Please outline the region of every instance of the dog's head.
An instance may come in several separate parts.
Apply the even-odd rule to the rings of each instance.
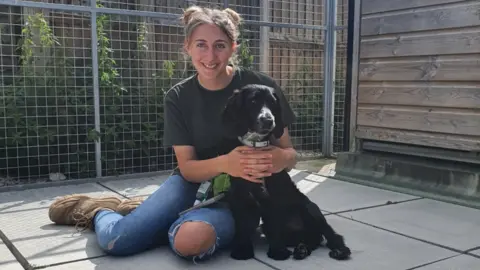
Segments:
[[[284,125],[282,119],[282,115],[280,102],[273,88],[265,85],[253,84],[243,86],[240,90],[236,90],[229,99],[225,107],[222,117],[223,124],[227,137],[234,138],[242,137],[248,134],[252,140],[259,141],[265,139],[268,135],[273,134],[276,138],[280,138],[283,134]]]

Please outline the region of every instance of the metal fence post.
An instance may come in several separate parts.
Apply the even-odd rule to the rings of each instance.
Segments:
[[[266,73],[270,72],[269,71],[269,60],[270,44],[269,35],[270,27],[266,26],[261,26],[260,29],[260,71]],[[261,11],[261,21],[264,22],[268,22],[270,21],[269,14],[270,11],[269,6],[269,0],[262,0]]]
[[[100,102],[99,81],[98,58],[98,49],[97,44],[98,40],[97,31],[97,19],[96,4],[96,0],[90,0],[91,6],[91,40],[92,62],[92,76],[93,82],[94,104],[94,117],[95,129],[98,134],[101,132],[100,127]],[[99,135],[95,142],[95,154],[96,174],[97,178],[102,176],[101,149],[101,140]]]
[[[334,119],[334,109],[335,87],[335,71],[336,49],[336,34],[337,0],[325,0],[325,13],[325,45],[324,68],[324,110],[323,114],[324,118],[323,127],[323,135],[322,152],[324,156],[329,157],[333,155],[333,141]]]

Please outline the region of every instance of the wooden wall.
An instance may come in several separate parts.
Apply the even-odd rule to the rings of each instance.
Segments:
[[[440,0],[362,0],[360,40],[358,99],[356,137],[359,138],[469,151],[480,151],[480,1]]]

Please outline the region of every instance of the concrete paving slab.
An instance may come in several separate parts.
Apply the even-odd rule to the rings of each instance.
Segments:
[[[226,251],[209,260],[195,264],[175,256],[167,247],[163,247],[133,256],[127,257],[105,257],[61,265],[45,268],[48,270],[68,270],[72,269],[87,270],[126,270],[149,269],[174,270],[184,269],[213,270],[217,269],[242,270],[246,269],[253,270],[270,270],[273,269],[255,260],[243,261],[237,261],[230,258]]]
[[[256,250],[256,258],[278,269],[286,270],[288,269],[309,270],[313,269],[320,270],[349,270],[354,269],[385,270],[404,270],[415,266],[455,255],[454,252],[391,233],[373,228],[373,227],[330,214],[327,219],[334,229],[344,236],[347,244],[352,251],[352,259],[345,261],[337,261],[328,257],[328,249],[323,247],[316,250],[309,257],[302,261],[289,260],[283,261],[274,261],[266,256],[267,246],[262,243]]]
[[[341,214],[341,215],[399,233],[456,249],[462,251],[479,246],[480,240],[480,234],[477,233],[480,226],[480,210],[442,202],[429,199],[421,199],[423,200],[412,201],[394,205]]]
[[[160,175],[142,178],[121,180],[116,180],[104,182],[101,184],[121,194],[130,198],[133,197],[147,196],[151,194],[158,189],[159,186],[168,178],[169,174]]]
[[[321,209],[327,213],[331,212],[350,211],[356,209],[381,205],[391,202],[401,202],[419,198],[414,196],[359,185],[336,180],[317,175],[302,170],[293,169],[289,173],[293,180],[302,192],[306,194],[315,202],[319,205]],[[147,196],[154,192],[165,181],[169,175],[159,175],[159,176],[136,179],[120,180],[110,181],[102,183],[106,187],[116,192],[128,197],[142,197]]]
[[[61,262],[81,259],[103,255],[103,253],[97,246],[94,234],[88,231],[81,234],[76,231],[74,227],[54,225],[49,219],[48,214],[48,207],[57,197],[75,193],[80,193],[95,196],[109,195],[120,196],[97,185],[93,184],[87,184],[47,188],[5,193],[0,194],[0,226],[4,233],[29,262],[30,264],[40,266]]]
[[[18,191],[4,192],[0,193],[0,215],[8,213],[22,212],[41,209],[47,209],[50,205],[57,197],[73,193],[88,193],[95,196],[103,194],[107,190],[94,183],[90,183],[88,184],[72,185],[34,189],[30,189],[22,191]]]
[[[169,176],[169,174],[164,174],[164,175],[135,179],[108,181],[101,184],[125,196],[130,197],[140,197],[147,196],[151,194],[158,189],[158,188]],[[294,182],[297,182],[309,175],[309,173],[299,170],[294,169],[289,172]]]
[[[360,185],[341,181],[314,174],[308,174],[303,179],[314,182],[318,184],[306,194],[316,202],[321,209],[330,212],[335,212],[348,211],[361,208],[383,205],[389,202],[400,202],[420,198],[418,197],[409,195]]]
[[[11,253],[9,249],[7,247],[3,242],[4,241],[0,240],[0,269],[5,270],[24,270],[22,266],[21,265]]]
[[[480,259],[475,258],[471,256],[465,255],[459,255],[454,257],[450,258],[437,262],[424,266],[419,267],[415,269],[422,270],[478,270],[480,265]]]

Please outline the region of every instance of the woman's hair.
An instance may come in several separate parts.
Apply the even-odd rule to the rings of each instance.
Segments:
[[[185,39],[188,40],[195,29],[197,27],[203,24],[213,24],[220,28],[227,36],[232,43],[236,43],[240,33],[239,26],[242,20],[241,16],[236,12],[232,9],[228,8],[222,10],[214,8],[210,8],[197,6],[191,6],[185,10],[183,15],[181,19],[184,26]]]

